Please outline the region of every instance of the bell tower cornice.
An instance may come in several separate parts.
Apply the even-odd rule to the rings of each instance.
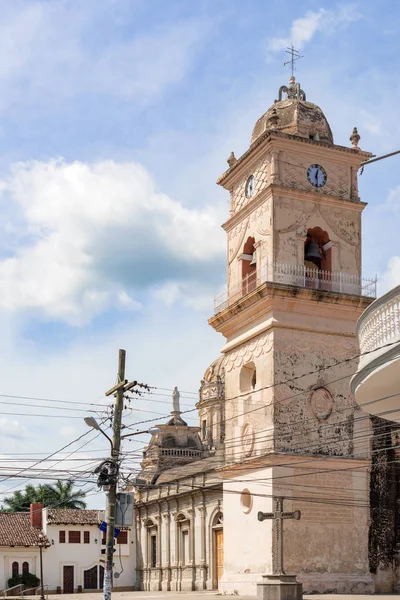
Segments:
[[[307,152],[303,145],[308,145],[311,153],[317,146],[319,155],[325,152],[331,155],[335,153],[338,160],[345,162],[351,162],[355,165],[358,165],[374,156],[373,153],[367,152],[354,147],[348,147],[319,141],[311,140],[298,136],[281,132],[272,132],[267,131],[255,141],[246,152],[241,155],[217,180],[216,183],[229,190],[234,182],[241,176],[242,172],[250,166],[254,158],[255,162],[261,154],[271,152],[276,144],[283,148],[289,145],[293,149],[293,142],[297,142],[302,145],[302,151]],[[346,154],[340,158],[341,152]],[[288,144],[284,144],[285,140]]]

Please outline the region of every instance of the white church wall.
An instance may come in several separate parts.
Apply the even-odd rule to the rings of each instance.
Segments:
[[[271,488],[263,483],[263,479],[270,479],[272,475],[272,468],[261,469],[249,474],[243,473],[243,465],[235,472],[233,468],[231,479],[224,481],[223,493],[224,509],[224,573],[218,588],[220,592],[230,594],[256,595],[256,584],[261,578],[259,574],[272,571],[272,522],[268,521],[261,523],[256,519],[258,511],[268,512],[272,510]]]

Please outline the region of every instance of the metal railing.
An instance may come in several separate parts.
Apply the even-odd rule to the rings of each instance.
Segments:
[[[236,285],[229,288],[221,295],[215,298],[214,307],[215,314],[220,312],[264,283],[276,283],[317,290],[376,298],[376,278],[363,278],[358,275],[339,272],[324,271],[300,265],[279,263],[268,263],[247,276]]]
[[[2,591],[3,599],[8,598],[7,593],[15,590],[19,590],[17,594],[12,594],[11,598],[18,598],[22,599],[28,596],[35,596],[41,593],[41,585],[30,588],[24,589],[24,584],[18,584]],[[43,587],[45,591],[45,595],[48,600],[48,584],[45,584]]]
[[[2,591],[3,597],[3,598],[7,598],[7,593],[11,591],[19,589],[18,590],[18,597],[22,598],[23,589],[24,585],[22,584],[18,584],[14,586],[13,586]]]

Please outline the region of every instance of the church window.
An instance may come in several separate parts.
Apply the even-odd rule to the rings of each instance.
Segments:
[[[252,362],[243,366],[240,372],[240,391],[243,392],[254,390],[256,386],[256,371],[255,364]]]
[[[157,561],[157,539],[156,535],[151,535],[150,540],[150,550],[151,566],[152,568],[156,567]]]
[[[202,423],[202,438],[204,442],[206,440],[207,428],[207,424],[206,420],[203,420]]]
[[[22,574],[25,575],[29,574],[29,564],[26,560],[22,565]]]
[[[252,496],[250,492],[246,487],[242,492],[241,495],[240,500],[242,508],[244,513],[247,514],[251,511],[253,502]]]
[[[185,565],[189,563],[189,531],[187,530],[183,530],[182,533],[182,548],[181,561],[183,565]]]
[[[17,577],[19,573],[19,565],[16,561],[12,563],[12,577]]]

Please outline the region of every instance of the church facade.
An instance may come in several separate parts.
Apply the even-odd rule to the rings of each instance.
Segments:
[[[215,301],[215,311],[208,323],[225,338],[221,356],[206,371],[200,387],[198,428],[188,427],[181,416],[176,390],[171,420],[154,434],[144,454],[141,477],[145,483],[136,489],[137,579],[141,590],[189,590],[218,589],[221,593],[254,595],[262,574],[295,573],[305,592],[369,593],[387,590],[388,574],[378,566],[371,570],[371,477],[380,478],[371,466],[371,438],[374,433],[369,416],[356,404],[350,390],[350,379],[357,367],[358,346],[355,334],[357,320],[376,295],[376,281],[361,278],[361,216],[365,206],[358,194],[358,170],[372,155],[359,149],[360,137],[355,127],[350,137],[351,147],[335,145],[329,124],[321,109],[306,99],[305,93],[292,76],[289,85],[280,87],[278,99],[255,124],[248,150],[241,157],[229,156],[228,169],[217,182],[230,194],[230,214],[223,227],[227,235],[227,291]],[[301,517],[284,521],[283,537],[276,518],[258,521],[259,511],[274,514],[278,498],[284,511]]]

